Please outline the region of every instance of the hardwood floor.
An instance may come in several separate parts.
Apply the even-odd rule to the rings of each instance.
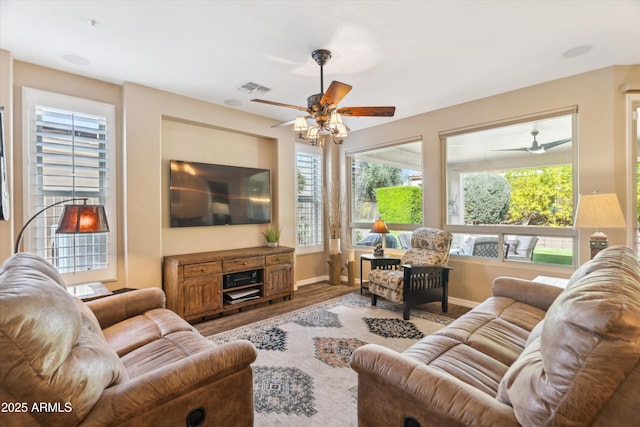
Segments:
[[[295,291],[294,296],[291,300],[275,300],[271,303],[263,303],[237,311],[230,312],[198,323],[193,324],[205,337],[229,330],[261,320],[276,316],[353,292],[359,292],[359,287],[348,286],[344,285],[331,285],[326,282],[300,286],[299,289]]]
[[[325,282],[302,286],[296,291],[292,300],[275,300],[270,303],[263,303],[237,311],[230,312],[193,324],[204,336],[209,336],[283,314],[350,293],[360,293],[360,286],[331,285]],[[467,312],[470,308],[449,303],[449,309],[447,313],[442,313],[440,302],[433,302],[418,306],[419,309],[455,319]],[[371,295],[364,291],[365,296]]]

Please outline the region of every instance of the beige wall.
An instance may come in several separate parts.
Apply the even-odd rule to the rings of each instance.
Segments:
[[[241,248],[263,245],[264,241],[260,233],[265,230],[266,225],[244,225],[205,227],[190,227],[170,228],[169,223],[169,187],[168,166],[169,160],[182,160],[275,170],[275,141],[202,126],[191,123],[183,123],[165,118],[162,122],[162,157],[161,161],[162,183],[162,241],[163,255],[170,255],[193,252]]]
[[[616,192],[623,206],[626,202],[626,190],[629,182],[624,173],[627,162],[625,134],[626,125],[625,96],[619,89],[620,84],[628,82],[639,82],[640,65],[632,66],[611,67],[533,86],[487,98],[431,112],[353,133],[342,147],[343,155],[350,150],[419,136],[423,139],[424,183],[424,225],[439,227],[443,226],[443,187],[442,154],[439,132],[576,105],[579,109],[578,127],[579,173],[578,191],[586,194],[595,190],[601,192]],[[503,263],[489,260],[470,260],[454,257],[450,262],[452,268],[450,296],[476,301],[480,301],[490,295],[491,282],[497,275],[512,275],[531,279],[537,275],[569,276],[572,270],[567,267]],[[588,237],[594,230],[589,230],[580,233],[580,259],[583,263],[589,258]],[[610,244],[626,244],[624,230],[608,230]],[[427,93],[417,95],[429,97]]]

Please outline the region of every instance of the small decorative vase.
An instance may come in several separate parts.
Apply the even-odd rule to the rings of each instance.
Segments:
[[[278,242],[268,242],[267,245],[269,247],[276,248],[278,246]]]
[[[329,241],[329,254],[332,255],[339,254],[341,253],[340,246],[340,238],[330,238]]]

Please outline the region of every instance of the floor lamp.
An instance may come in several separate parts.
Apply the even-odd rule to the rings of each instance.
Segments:
[[[587,228],[595,228],[596,232],[590,236],[590,242],[591,258],[595,257],[600,251],[608,247],[608,243],[607,236],[599,230],[602,228],[623,228],[627,226],[617,197],[615,193],[592,193],[590,194],[581,194],[579,197],[574,227],[578,229]]]
[[[20,245],[24,233],[29,224],[45,211],[55,206],[70,202],[83,200],[84,204],[73,204],[65,205],[56,230],[56,234],[74,234],[95,233],[108,232],[109,230],[105,210],[103,205],[86,205],[88,198],[73,198],[54,203],[40,210],[27,221],[19,232],[14,249],[14,253],[18,253],[20,249]]]

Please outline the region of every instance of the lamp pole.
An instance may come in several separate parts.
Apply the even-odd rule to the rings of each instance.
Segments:
[[[82,200],[86,204],[88,198],[73,198],[51,204],[51,205],[47,206],[39,211],[28,220],[24,225],[20,231],[17,238],[14,249],[14,253],[18,253],[20,244],[24,233],[28,225],[37,217],[42,213],[47,210],[58,205],[69,202]]]

